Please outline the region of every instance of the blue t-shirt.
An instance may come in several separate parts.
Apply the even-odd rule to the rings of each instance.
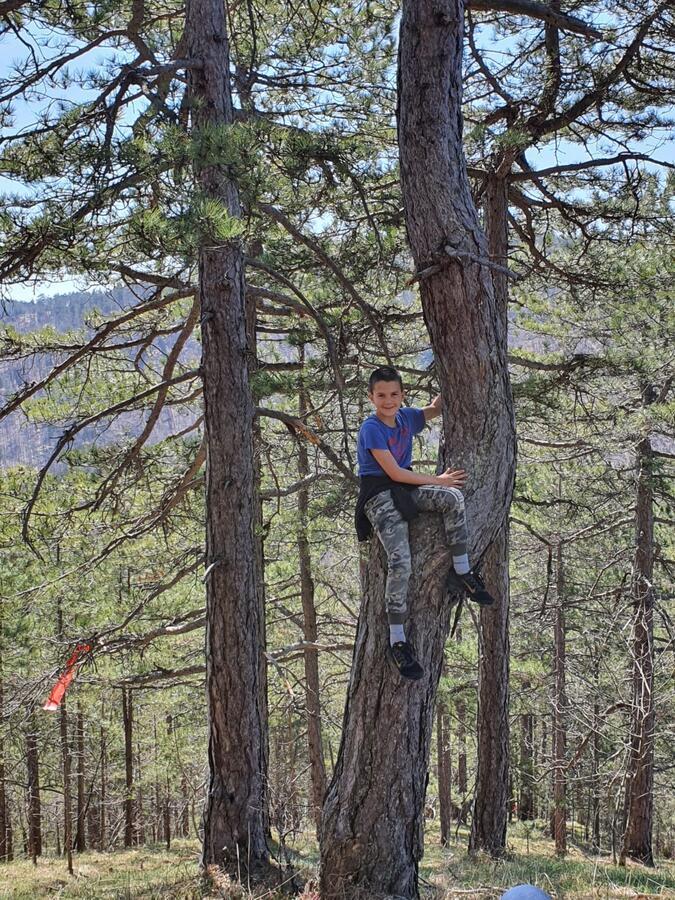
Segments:
[[[396,425],[391,427],[382,422],[375,414],[371,414],[364,422],[359,430],[357,448],[359,476],[376,475],[382,476],[386,474],[369,451],[375,449],[389,450],[401,468],[409,468],[412,461],[412,437],[423,430],[426,421],[423,410],[418,408],[402,407],[395,416]]]

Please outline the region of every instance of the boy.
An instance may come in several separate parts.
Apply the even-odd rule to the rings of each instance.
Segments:
[[[360,490],[356,511],[356,525],[359,541],[367,540],[373,528],[383,544],[388,560],[385,600],[390,632],[390,654],[403,678],[418,679],[424,674],[405,635],[404,626],[407,615],[407,592],[411,569],[408,523],[420,511],[442,512],[453,563],[446,583],[452,591],[464,590],[471,600],[485,606],[495,603],[483,582],[470,566],[467,554],[467,535],[463,495],[460,490],[468,477],[463,470],[448,469],[440,475],[416,474],[411,469],[413,436],[422,430],[427,421],[441,414],[441,396],[437,396],[432,404],[422,409],[402,407],[404,394],[401,376],[392,366],[383,366],[370,375],[368,395],[375,410],[360,427],[358,438],[358,454]]]

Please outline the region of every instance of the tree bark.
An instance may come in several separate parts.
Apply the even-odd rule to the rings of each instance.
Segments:
[[[206,478],[206,689],[207,693],[209,780],[204,815],[203,864],[219,864],[235,875],[266,867],[269,857],[265,786],[267,763],[267,712],[264,651],[264,609],[259,546],[254,533],[257,506],[253,436],[254,407],[249,382],[248,355],[256,356],[247,328],[243,253],[240,241],[216,239],[205,234],[201,240],[199,259],[199,292],[201,309],[203,397],[207,451]],[[184,40],[187,55],[200,64],[189,69],[190,114],[194,141],[204,149],[194,166],[199,192],[212,202],[220,203],[234,221],[240,218],[239,197],[225,166],[208,160],[209,136],[233,124],[228,45],[224,5],[216,0],[188,0]]]
[[[167,772],[166,776],[164,808],[163,809],[163,817],[164,839],[167,851],[170,850],[171,842],[171,800],[169,776]]]
[[[566,713],[567,709],[566,686],[566,642],[564,596],[564,579],[562,545],[559,540],[557,547],[556,580],[556,603],[554,611],[554,678],[552,746],[553,760],[553,803],[552,826],[556,854],[561,857],[567,853],[566,834],[566,771]]]
[[[649,438],[645,438],[638,444],[637,457],[636,547],[632,585],[633,607],[632,658],[632,694],[630,752],[626,781],[625,809],[626,813],[626,825],[621,852],[621,863],[628,857],[649,866],[654,866],[652,843],[655,712],[653,694],[654,677],[653,616],[654,597],[653,588],[654,527],[653,493],[651,475],[653,456]]]
[[[435,696],[441,669],[443,646],[449,627],[450,610],[438,583],[436,564],[442,529],[441,518],[430,517],[431,522],[412,521],[410,531],[414,551],[411,583],[412,609],[408,630],[426,669],[423,679],[413,684],[402,683],[387,660],[388,642],[386,619],[382,615],[386,562],[378,542],[373,542],[366,572],[365,594],[359,619],[340,749],[324,806],[322,835],[321,894],[324,898],[362,896],[374,898],[391,894],[407,898],[417,897],[418,864],[423,852],[423,815]]]
[[[104,851],[106,848],[106,828],[107,824],[106,817],[107,789],[107,741],[104,727],[101,724],[100,733],[101,756],[100,793],[100,806],[99,841],[99,850]],[[104,704],[102,700],[101,707],[101,720],[103,723],[104,709]]]
[[[125,848],[133,847],[135,834],[135,816],[133,790],[133,751],[132,747],[133,733],[133,708],[132,691],[128,688],[122,688],[122,705],[124,736],[125,760],[125,781],[124,810],[124,844]]]
[[[188,782],[184,772],[181,775],[181,801],[182,803],[180,821],[181,829],[181,836],[185,838],[189,837],[189,806],[190,802]]]
[[[476,789],[469,846],[470,853],[483,849],[495,857],[501,856],[505,851],[509,792],[508,661],[509,657],[508,618],[508,571],[502,560],[508,560],[508,531],[502,528],[490,548],[484,568],[485,579],[496,599],[495,606],[480,611],[478,709],[478,751]]]
[[[134,810],[135,825],[134,834],[134,844],[142,847],[145,843],[145,820],[142,772],[142,756],[140,743],[137,739],[136,748],[136,757],[135,774],[136,794]]]
[[[59,708],[63,782],[63,805],[64,827],[64,852],[66,856],[68,873],[72,875],[73,871],[72,851],[73,845],[71,806],[71,755],[68,737],[68,724],[66,698],[64,697]]]
[[[0,861],[10,861],[8,840],[9,810],[7,801],[6,782],[5,747],[4,732],[0,729]],[[2,618],[3,612],[2,603],[0,600],[0,722],[4,721],[4,684],[3,661],[3,622]]]
[[[463,3],[453,0],[404,0],[399,47],[398,121],[402,187],[408,237],[420,283],[423,312],[430,335],[444,404],[444,443],[453,456],[444,460],[471,473],[466,497],[471,533],[469,549],[473,561],[480,560],[506,524],[514,477],[515,444],[513,412],[506,361],[506,333],[496,304],[487,262],[488,250],[471,196],[462,149],[461,82],[462,77]],[[377,541],[372,541],[358,626],[340,750],[324,807],[320,885],[325,898],[349,896],[361,891],[372,898],[383,893],[416,899],[418,863],[423,851],[422,820],[435,698],[449,623],[449,608],[443,584],[450,561],[440,518],[426,516],[411,523],[412,573],[409,596],[410,615],[407,629],[426,671],[416,684],[402,684],[387,662],[387,625],[384,610],[385,563]]]
[[[37,739],[37,727],[34,714],[30,715],[26,735],[26,754],[28,797],[28,853],[35,863],[36,858],[42,854],[41,807],[38,746]]]
[[[597,696],[594,701],[593,722],[593,747],[592,770],[592,822],[593,838],[592,845],[594,852],[599,853],[601,848],[600,811],[600,708]],[[598,686],[600,673],[598,648],[596,643],[594,650],[594,664],[593,669],[594,685]]]
[[[81,702],[78,698],[77,705],[76,730],[77,740],[77,824],[75,847],[78,853],[86,851],[86,838],[85,834],[86,820],[85,785],[84,735],[84,722]]]
[[[534,741],[533,736],[533,716],[530,712],[520,715],[521,725],[520,754],[520,796],[518,812],[518,816],[521,821],[529,821],[535,819],[534,804],[534,777],[533,754]]]
[[[437,734],[438,784],[440,829],[440,841],[442,846],[448,846],[450,842],[452,823],[452,768],[450,723],[447,700],[443,697],[437,701]]]
[[[6,776],[5,761],[5,747],[3,738],[0,735],[0,861],[9,861],[7,836],[9,815],[5,785]],[[2,696],[0,687],[0,718],[2,715]]]
[[[466,703],[461,692],[454,701],[457,723],[457,748],[458,754],[457,758],[456,779],[458,794],[461,799],[460,810],[460,822],[466,823],[468,781],[468,772],[466,742]],[[462,637],[462,627],[460,621],[456,630],[456,637],[457,643],[461,643]]]
[[[311,779],[311,807],[318,838],[321,830],[321,813],[326,787],[326,774],[323,754],[318,656],[318,652],[313,649],[304,651],[305,685],[305,696],[307,719],[307,734]],[[318,636],[310,551],[308,536],[309,516],[309,491],[305,488],[298,490],[298,545],[301,594],[303,614],[303,637],[306,642],[317,643]],[[306,441],[298,440],[298,473],[300,480],[310,476],[310,469]],[[308,393],[301,376],[298,413],[301,419],[306,415],[308,408]],[[304,365],[304,346],[300,347],[300,363]]]
[[[478,765],[474,808],[469,848],[471,852],[482,849],[497,857],[504,853],[506,846],[506,829],[509,793],[508,779],[509,775],[509,563],[508,520],[504,520],[499,533],[487,550],[483,571],[486,582],[497,602],[493,608],[481,610],[479,633],[479,691],[477,724],[478,736],[477,747]],[[508,185],[506,179],[490,175],[486,184],[484,210],[489,256],[490,260],[505,268],[508,258]],[[508,327],[508,280],[504,273],[491,269],[491,274],[500,333],[505,337]]]

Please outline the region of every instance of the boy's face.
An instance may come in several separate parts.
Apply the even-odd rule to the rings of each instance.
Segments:
[[[386,418],[390,418],[394,417],[402,405],[404,397],[404,393],[399,385],[398,381],[376,381],[373,387],[373,390],[368,392],[369,399],[373,403],[376,413]]]

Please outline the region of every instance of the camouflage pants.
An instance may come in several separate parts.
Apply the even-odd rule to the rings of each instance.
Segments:
[[[384,548],[387,556],[388,566],[385,594],[385,604],[390,624],[404,623],[407,617],[407,593],[411,570],[411,560],[408,525],[394,505],[390,490],[374,495],[365,505],[365,512]],[[454,557],[466,553],[467,538],[466,521],[463,495],[459,489],[437,485],[422,485],[411,492],[420,512],[442,512],[447,540]]]

